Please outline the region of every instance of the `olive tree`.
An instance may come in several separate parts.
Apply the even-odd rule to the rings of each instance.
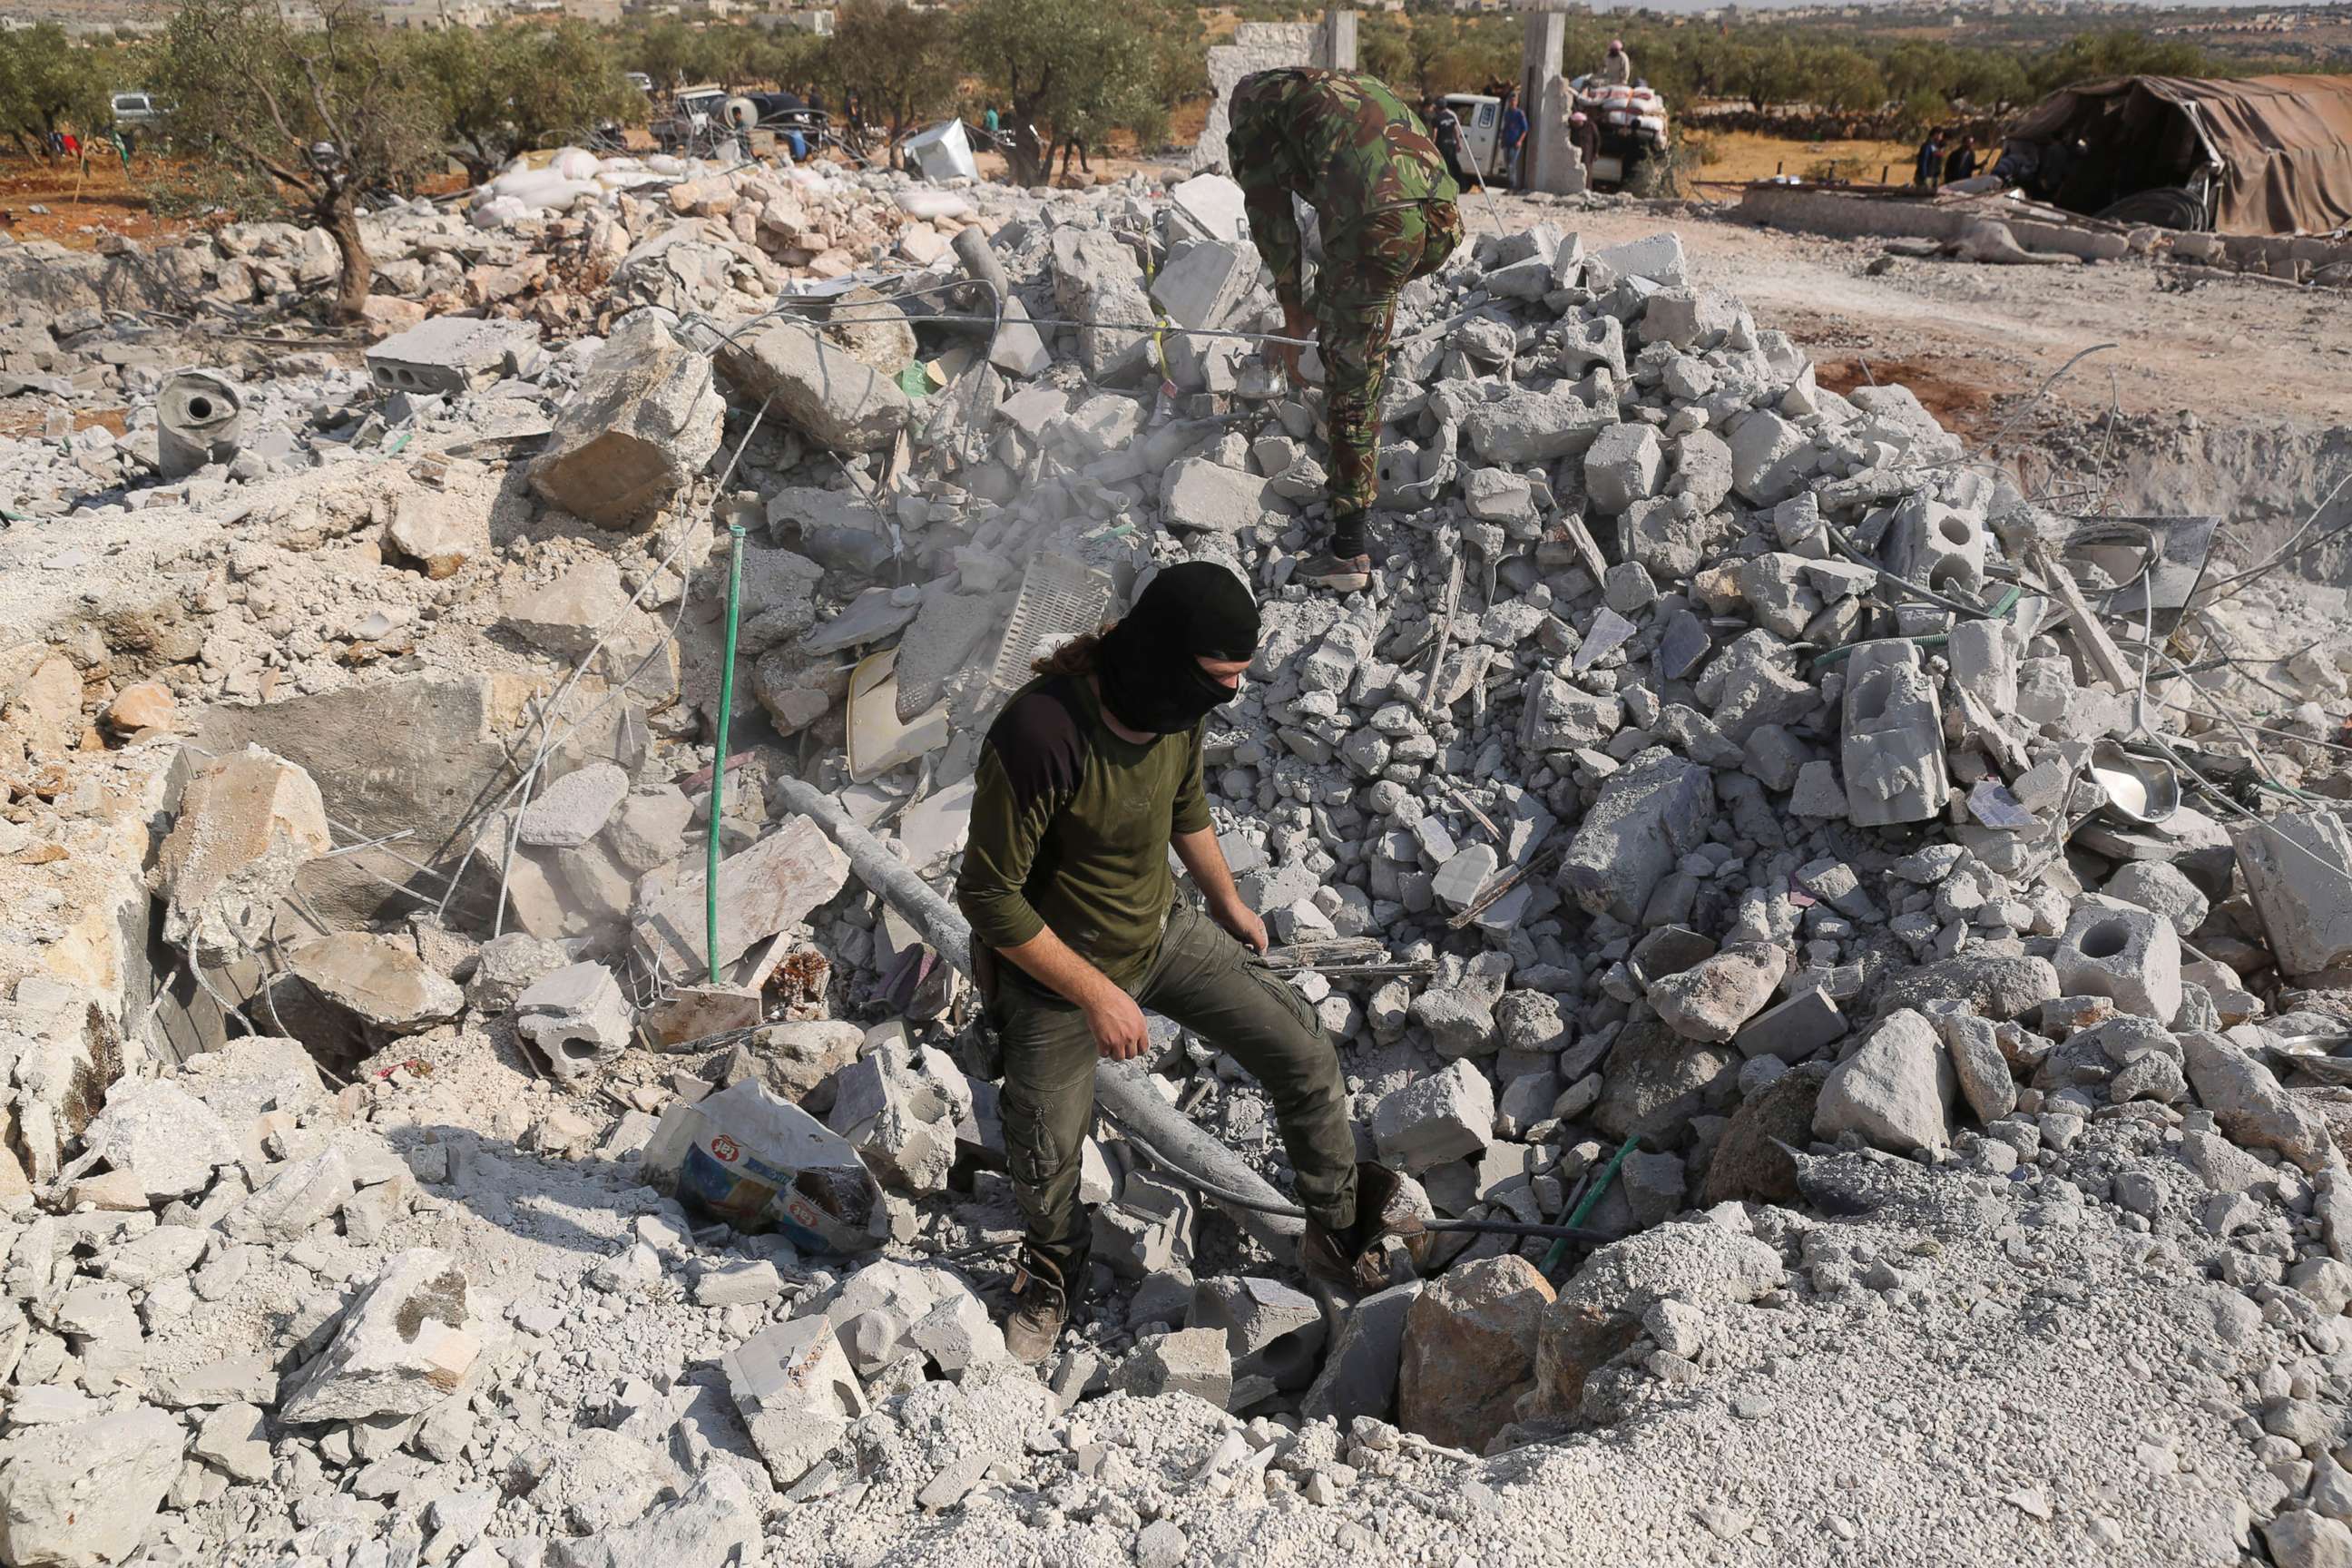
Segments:
[[[552,26],[512,25],[488,29],[451,28],[427,35],[414,47],[421,75],[448,128],[454,154],[478,185],[521,151],[583,140],[602,123],[642,121],[649,110],[646,96],[628,82],[614,55],[590,28],[568,20]]]
[[[48,157],[47,134],[68,126],[86,138],[103,130],[110,120],[109,84],[103,74],[104,58],[91,48],[74,43],[58,23],[45,22],[22,30],[0,31],[0,125],[22,148]]]
[[[174,106],[174,131],[186,147],[205,148],[248,185],[254,197],[331,237],[341,262],[334,309],[338,320],[357,318],[369,294],[373,270],[358,219],[363,195],[403,193],[419,175],[444,165],[444,108],[415,70],[409,48],[352,0],[324,0],[317,30],[298,32],[282,22],[272,0],[184,0],[157,44],[153,84]]]

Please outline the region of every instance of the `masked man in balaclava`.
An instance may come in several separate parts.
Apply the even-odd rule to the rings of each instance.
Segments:
[[[982,752],[956,898],[973,927],[975,960],[1005,1063],[1001,1109],[1009,1169],[1028,1231],[1005,1336],[1011,1353],[1029,1363],[1047,1355],[1088,1282],[1091,1215],[1078,1199],[1081,1150],[1093,1118],[1095,1059],[1130,1060],[1148,1049],[1145,1006],[1199,1034],[1256,1077],[1271,1098],[1308,1221],[1301,1261],[1318,1277],[1352,1288],[1376,1282],[1358,1276],[1398,1183],[1386,1170],[1357,1162],[1336,1049],[1303,996],[1259,963],[1266,930],[1239,896],[1212,823],[1202,770],[1206,716],[1234,697],[1259,636],[1258,609],[1244,580],[1219,563],[1189,562],[1160,572],[1122,620],[1054,654],[993,723]],[[1171,846],[1205,900],[1206,914],[1179,900],[1167,854]]]

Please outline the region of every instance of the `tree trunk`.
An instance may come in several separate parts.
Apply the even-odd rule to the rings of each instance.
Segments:
[[[358,216],[355,192],[339,190],[325,199],[317,213],[318,223],[328,230],[337,247],[341,265],[334,310],[335,320],[345,321],[359,320],[371,289],[373,265],[363,245]]]

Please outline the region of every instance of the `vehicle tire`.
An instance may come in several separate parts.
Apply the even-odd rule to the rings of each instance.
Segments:
[[[2181,187],[2155,187],[2130,195],[2091,216],[2097,219],[2121,224],[2147,225],[2181,232],[2202,232],[2210,227],[2202,203],[2192,192]]]

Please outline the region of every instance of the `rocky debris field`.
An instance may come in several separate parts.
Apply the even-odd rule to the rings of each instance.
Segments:
[[[1322,507],[1320,402],[1254,347],[1280,317],[1223,179],[1066,195],[593,160],[482,194],[468,216],[406,208],[369,220],[383,281],[363,352],[288,313],[321,259],[290,229],[79,261],[3,247],[0,437],[0,1563],[560,1568],[667,1563],[1394,1563],[1920,1561],[2320,1565],[2351,1563],[2352,1190],[2336,1133],[2352,1088],[2345,599],[2231,542],[2059,516],[1948,433],[1899,385],[1829,391],[1793,342],[1691,277],[1676,235],[1587,246],[1572,203],[1473,243],[1401,301],[1381,458],[1386,556],[1367,593],[1315,596],[1286,579]],[[993,1322],[1019,1226],[1003,1172],[992,1046],[966,981],[786,795],[812,786],[937,889],[951,877],[985,724],[1038,654],[1180,558],[1225,562],[1261,593],[1267,632],[1240,700],[1211,720],[1208,783],[1227,858],[1344,1063],[1360,1139],[1438,1216],[1586,1224],[1620,1238],[1590,1249],[1462,1233],[1389,1244],[1389,1289],[1324,1299],[1184,1169],[1106,1122],[1086,1153],[1096,1242],[1089,1305],[1045,1365],[1014,1365]],[[1265,1098],[1213,1045],[1157,1023],[1150,1085],[1279,1187],[1286,1164]]]

